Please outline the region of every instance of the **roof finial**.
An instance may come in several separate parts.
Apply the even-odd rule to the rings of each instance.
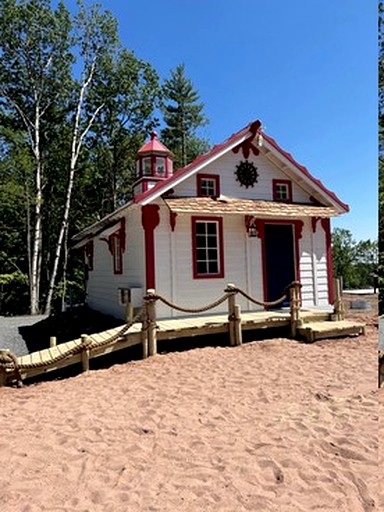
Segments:
[[[151,140],[152,140],[158,137],[158,135],[156,131],[154,130],[152,130],[150,134]]]

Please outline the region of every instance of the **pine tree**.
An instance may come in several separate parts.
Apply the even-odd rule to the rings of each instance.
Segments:
[[[198,128],[207,124],[208,120],[203,112],[204,104],[199,102],[199,94],[194,88],[191,80],[185,76],[185,64],[181,64],[171,71],[171,77],[164,82],[163,89],[163,109],[164,120],[167,126],[161,133],[162,140],[175,155],[175,167],[184,166],[200,154],[206,151],[209,147],[208,142],[204,139],[197,136],[196,131]]]

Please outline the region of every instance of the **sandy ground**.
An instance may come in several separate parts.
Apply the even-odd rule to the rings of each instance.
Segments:
[[[284,339],[254,342],[231,348],[204,348],[158,356],[63,380],[36,384],[19,389],[0,388],[0,511],[5,512],[69,511],[84,512],[134,512],[138,511],[299,512],[317,511],[350,512],[380,510],[378,471],[378,396],[384,404],[384,389],[377,391],[377,327],[372,315],[352,313],[369,321],[365,337],[323,341],[307,345]]]

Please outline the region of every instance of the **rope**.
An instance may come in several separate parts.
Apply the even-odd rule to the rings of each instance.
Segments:
[[[17,379],[21,381],[20,371],[24,370],[48,367],[62,360],[75,355],[89,349],[93,349],[109,345],[114,343],[126,333],[132,325],[140,319],[145,308],[141,308],[139,312],[135,316],[132,321],[123,326],[118,332],[105,340],[99,341],[94,340],[90,335],[84,341],[60,354],[44,362],[28,363],[19,364],[16,356],[9,351],[0,351],[0,366],[3,366],[7,369],[12,370],[16,373]]]
[[[18,387],[22,387],[22,380],[18,363],[17,358],[10,350],[0,350],[0,366],[4,367],[5,372],[9,371],[15,374],[16,379]]]
[[[155,294],[147,294],[144,298],[147,302],[151,302],[159,300],[169,307],[182,312],[189,313],[198,313],[205,312],[218,306],[227,300],[228,295],[226,292],[226,295],[207,305],[203,307],[199,308],[190,308],[179,306],[171,302],[163,296]]]
[[[257,305],[268,307],[277,305],[283,302],[287,299],[287,295],[285,294],[277,300],[269,302],[263,301],[261,301],[252,297],[242,290],[236,287],[232,287],[228,289],[225,291],[229,290],[234,291],[232,292],[238,293],[245,297],[248,300],[253,303]]]

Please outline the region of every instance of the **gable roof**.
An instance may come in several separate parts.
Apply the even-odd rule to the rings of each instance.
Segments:
[[[124,215],[126,210],[134,205],[146,205],[157,199],[173,187],[180,183],[220,157],[238,146],[248,139],[252,141],[258,132],[262,135],[263,147],[276,156],[282,164],[288,167],[299,180],[303,180],[331,204],[334,209],[332,216],[350,211],[349,206],[340,200],[337,195],[324,186],[321,181],[313,176],[306,167],[298,163],[291,154],[282,149],[272,137],[260,132],[261,122],[257,120],[250,123],[245,127],[232,135],[224,142],[215,146],[207,153],[198,157],[191,163],[175,172],[171,177],[158,183],[154,187],[139,195],[102,219],[87,227],[73,237],[72,242],[77,247],[81,246],[94,236],[117,223]],[[325,207],[320,216],[330,216],[331,209]],[[313,215],[320,210],[313,210]],[[149,144],[157,137],[153,137]]]
[[[158,183],[153,187],[145,192],[135,197],[134,202],[143,205],[150,203],[155,200],[170,189],[201,170],[205,166],[213,162],[226,153],[230,151],[246,140],[255,137],[258,132],[262,135],[263,145],[291,170],[296,177],[304,181],[323,197],[329,201],[340,213],[349,212],[349,206],[340,200],[337,195],[323,185],[321,181],[313,176],[306,167],[298,163],[291,154],[282,149],[272,137],[260,132],[261,121],[257,120],[250,123],[244,128],[232,135],[224,142],[215,146],[207,153],[198,157],[191,163],[175,172],[171,177],[164,181]]]

